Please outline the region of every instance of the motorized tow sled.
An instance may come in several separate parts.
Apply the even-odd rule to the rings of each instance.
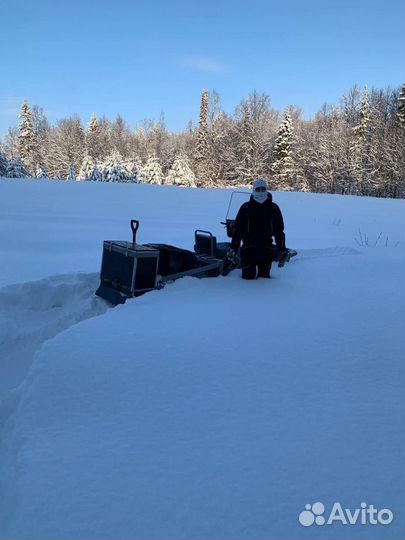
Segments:
[[[232,255],[230,242],[218,242],[211,232],[202,230],[195,230],[194,252],[166,244],[139,244],[135,241],[139,225],[139,220],[131,220],[132,242],[107,240],[103,242],[103,252],[100,276],[100,285],[96,292],[97,295],[115,305],[125,303],[126,300],[153,290],[163,288],[166,283],[185,276],[204,277],[216,277],[220,275],[226,275],[232,270],[240,267],[239,258]],[[281,267],[298,253],[294,250],[288,249],[281,254],[274,245],[272,251],[272,259]],[[231,212],[234,195],[239,194],[248,195],[244,192],[233,192],[227,211],[226,221],[221,223],[226,226],[227,236],[232,238],[234,229],[235,218],[228,218]]]

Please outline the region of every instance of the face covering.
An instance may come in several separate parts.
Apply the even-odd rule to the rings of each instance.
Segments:
[[[253,197],[256,202],[260,203],[264,203],[267,199],[268,192],[266,191],[253,191]]]

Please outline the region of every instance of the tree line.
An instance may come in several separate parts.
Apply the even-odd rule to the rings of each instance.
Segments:
[[[400,88],[360,90],[356,85],[343,95],[338,104],[322,106],[313,119],[305,120],[301,109],[291,106],[283,111],[274,110],[269,95],[254,91],[241,102],[230,115],[222,109],[220,95],[216,92],[202,91],[198,126],[191,123],[181,132],[169,132],[162,114],[160,121],[146,120],[133,131],[120,115],[113,121],[93,114],[86,128],[77,114],[51,125],[39,105],[31,108],[27,101],[22,104],[19,125],[10,129],[0,144],[0,175],[12,178],[25,177],[103,181],[162,183],[202,187],[248,186],[254,178],[262,177],[268,179],[271,189],[394,197],[405,197],[405,84]]]

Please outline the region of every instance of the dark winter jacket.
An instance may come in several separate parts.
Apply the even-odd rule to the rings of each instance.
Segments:
[[[245,264],[259,264],[267,260],[269,250],[272,245],[272,237],[275,238],[276,245],[279,250],[285,249],[285,239],[283,218],[280,210],[277,204],[273,203],[271,194],[268,194],[267,200],[263,203],[259,203],[251,196],[249,201],[243,204],[240,208],[236,217],[233,237],[231,245],[233,249],[238,249],[242,240],[243,245],[241,251],[242,259],[245,258]],[[243,251],[245,251],[245,257],[243,257]]]

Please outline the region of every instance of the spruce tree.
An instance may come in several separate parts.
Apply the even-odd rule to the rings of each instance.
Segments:
[[[74,165],[72,163],[69,168],[69,171],[66,179],[69,180],[76,180],[76,170]]]
[[[123,166],[123,161],[121,155],[117,152],[113,152],[107,159],[104,164],[102,171],[103,177],[103,181],[108,182],[127,182],[127,174]]]
[[[397,116],[398,122],[401,128],[405,130],[405,84],[403,84],[399,94],[397,112]]]
[[[350,145],[352,184],[348,191],[357,194],[364,194],[365,185],[367,181],[367,175],[369,167],[371,149],[370,146],[370,134],[371,110],[368,91],[366,87],[361,98],[360,107],[359,120],[352,130],[352,140]]]
[[[366,87],[361,99],[360,108],[360,115],[359,122],[353,129],[353,133],[357,143],[359,144],[365,142],[367,136],[371,118],[371,111],[369,99],[369,93]]]
[[[195,152],[195,159],[194,157],[197,181],[198,185],[210,185],[212,182],[210,160],[210,137],[208,125],[208,91],[203,90],[202,95],[200,108],[199,125],[196,137]]]
[[[21,110],[19,127],[18,142],[19,156],[28,170],[34,173],[39,162],[39,146],[36,134],[34,130],[32,114],[31,110],[27,101],[25,100],[22,105]]]
[[[190,167],[187,157],[180,153],[175,159],[169,171],[168,175],[166,179],[166,183],[171,184],[182,186],[196,187],[195,176],[193,172]]]
[[[87,154],[94,160],[100,159],[103,154],[103,148],[101,127],[99,122],[95,114],[93,113],[90,120],[87,130],[85,140]]]
[[[141,178],[143,182],[153,184],[162,184],[163,174],[161,166],[156,156],[150,156],[145,165],[141,168]]]
[[[125,161],[123,165],[127,175],[128,182],[135,183],[140,183],[140,173],[142,166],[141,161],[136,156]]]
[[[36,175],[35,175],[37,179],[50,179],[49,176],[47,169],[42,167],[38,166],[36,171]]]
[[[4,155],[0,152],[0,177],[6,176],[7,168],[8,161]]]
[[[31,174],[30,173],[20,158],[13,158],[8,161],[6,173],[6,177],[11,178],[30,178]]]
[[[273,173],[275,174],[276,184],[277,189],[292,190],[294,166],[292,154],[293,128],[293,123],[289,114],[285,112],[284,119],[279,128],[276,139],[274,149],[275,160],[272,166]]]
[[[83,180],[87,180],[90,178],[95,167],[95,163],[92,157],[87,154],[85,154],[79,173],[79,178]]]
[[[86,180],[102,182],[103,180],[103,176],[101,171],[98,167],[97,162],[94,166],[93,170],[91,172],[90,177]]]

